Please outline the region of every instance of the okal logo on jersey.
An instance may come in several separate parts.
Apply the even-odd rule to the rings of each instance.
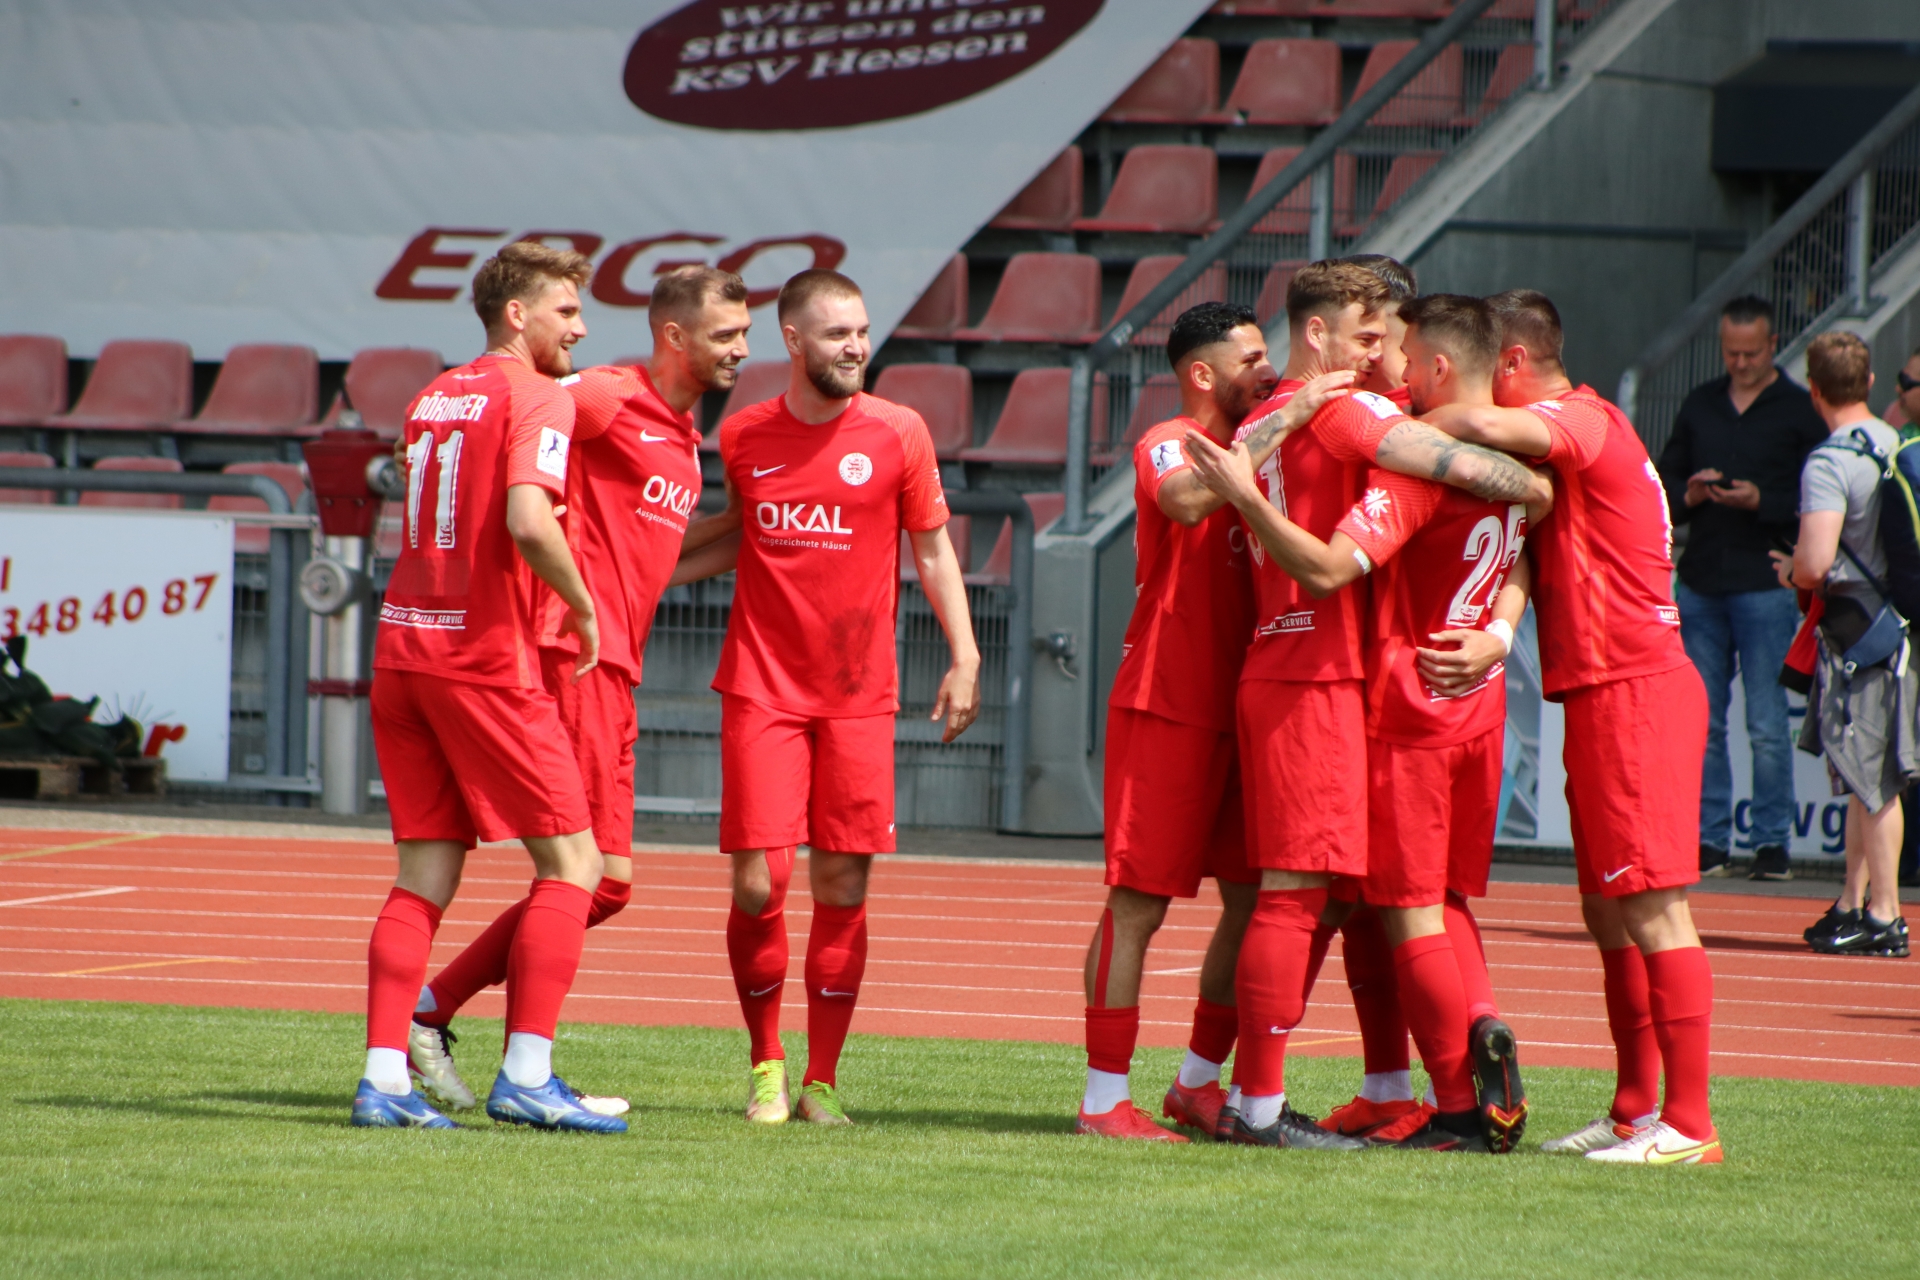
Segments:
[[[643,500],[661,506],[683,517],[689,517],[697,501],[697,495],[690,487],[668,481],[657,474],[648,478],[643,488]]]
[[[838,472],[842,480],[850,486],[859,486],[864,484],[873,476],[873,464],[867,455],[856,451],[843,456],[838,465]]]
[[[696,0],[641,31],[629,53],[622,76],[628,99],[649,115],[681,124],[728,130],[796,130],[851,126],[917,114],[988,91],[1046,58],[1097,16],[1104,0],[798,0],[749,4]]]
[[[843,525],[840,506],[827,507],[823,504],[809,504],[803,501],[791,503],[760,502],[756,508],[756,518],[761,529],[770,531],[812,532],[851,535],[854,531]]]

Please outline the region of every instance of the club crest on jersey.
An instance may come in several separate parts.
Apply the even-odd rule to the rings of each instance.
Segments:
[[[842,523],[840,506],[836,505],[830,509],[821,504],[809,504],[803,501],[791,503],[760,502],[756,508],[756,518],[761,529],[769,531],[813,532],[850,535],[854,532]]]
[[[871,459],[865,454],[858,452],[852,452],[842,457],[838,465],[838,473],[843,481],[852,486],[861,486],[872,478],[874,470]]]
[[[1149,455],[1157,476],[1163,476],[1184,463],[1180,442],[1173,440],[1167,440],[1154,445],[1150,451]]]
[[[1353,400],[1367,408],[1378,418],[1387,419],[1401,416],[1401,410],[1390,400],[1375,393],[1364,391],[1357,391],[1352,394]]]
[[[1361,500],[1363,511],[1370,519],[1379,520],[1384,516],[1390,507],[1392,501],[1389,494],[1384,488],[1374,487],[1366,490]]]
[[[570,438],[553,428],[542,428],[535,465],[542,472],[560,480],[565,480],[570,446]]]

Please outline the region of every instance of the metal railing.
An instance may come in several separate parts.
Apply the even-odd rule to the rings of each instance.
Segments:
[[[1073,360],[1062,531],[1085,532],[1090,489],[1148,427],[1179,412],[1177,389],[1159,348],[1177,311],[1210,299],[1249,304],[1265,326],[1281,314],[1291,274],[1304,263],[1352,251],[1376,222],[1421,185],[1447,155],[1525,90],[1550,88],[1564,50],[1612,6],[1615,0],[1537,0],[1531,20],[1484,16],[1499,0],[1463,0],[1449,16],[1429,29],[1407,55],[1355,100],[1166,277]],[[1503,83],[1502,52],[1526,43],[1533,45],[1526,84]],[[1458,77],[1438,60],[1454,45],[1459,49]]]
[[[231,679],[229,787],[268,792],[302,792],[314,789],[307,775],[307,616],[294,588],[295,562],[304,561],[309,532],[282,519],[269,528],[267,554],[234,556],[233,670]],[[191,496],[237,496],[257,498],[266,504],[270,516],[290,517],[294,511],[281,485],[264,476],[94,471],[77,469],[0,467],[0,488],[69,494],[87,491]],[[225,513],[247,523],[246,513]]]
[[[1915,88],[1888,113],[1651,342],[1621,376],[1616,400],[1635,424],[1650,454],[1657,457],[1669,436],[1680,405],[1693,388],[1725,372],[1718,339],[1718,315],[1727,302],[1747,292],[1766,298],[1775,308],[1775,332],[1791,343],[1843,316],[1865,314],[1873,308],[1873,277],[1920,234],[1920,88]]]

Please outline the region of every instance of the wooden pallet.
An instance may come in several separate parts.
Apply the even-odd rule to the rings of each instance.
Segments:
[[[112,766],[104,766],[94,759],[75,757],[34,760],[0,759],[0,799],[72,799],[164,796],[166,789],[165,759],[154,757],[117,759]]]

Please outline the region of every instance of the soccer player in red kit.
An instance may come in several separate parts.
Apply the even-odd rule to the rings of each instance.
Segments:
[[[542,581],[565,603],[565,627],[580,637],[572,678],[590,675],[599,650],[596,611],[553,509],[565,492],[575,405],[552,379],[571,373],[570,347],[585,333],[577,294],[590,265],[579,253],[519,242],[487,261],[474,278],[474,305],[489,335],[487,353],[431,382],[409,408],[403,437],[408,465],[404,542],[382,604],[373,664],[372,725],[398,851],[399,875],[369,940],[368,1065],[353,1102],[354,1125],[452,1127],[412,1088],[407,1069],[408,1028],[442,912],[457,890],[466,852],[478,840],[520,838],[533,858],[537,877],[513,938],[506,968],[510,1003],[506,1058],[486,1104],[494,1119],[546,1128],[624,1133],[625,1121],[586,1110],[551,1070],[551,1050],[561,1004],[574,977],[602,861],[593,841],[586,795],[553,698],[541,681],[535,612]]]
[[[1200,994],[1187,1056],[1163,1104],[1164,1115],[1211,1136],[1224,1098],[1219,1073],[1238,1033],[1233,986],[1240,937],[1253,908],[1258,875],[1246,861],[1234,725],[1234,697],[1253,622],[1245,530],[1221,498],[1195,480],[1183,457],[1183,435],[1194,429],[1223,444],[1277,381],[1256,315],[1244,306],[1208,302],[1182,313],[1171,328],[1167,353],[1179,381],[1183,415],[1150,428],[1136,445],[1136,599],[1110,701],[1105,760],[1105,838],[1109,895],[1085,962],[1087,1079],[1076,1131],[1107,1137],[1184,1141],[1131,1102],[1128,1073],[1139,1029],[1139,994],[1145,954],[1172,897],[1194,897],[1204,876],[1216,878],[1223,911],[1200,972]],[[1300,422],[1354,378],[1342,371],[1307,389],[1282,412]]]
[[[624,908],[631,894],[634,746],[638,731],[633,696],[656,607],[688,539],[701,484],[695,409],[705,392],[730,388],[747,350],[747,286],[735,274],[690,265],[656,279],[649,308],[654,350],[645,368],[598,366],[559,380],[573,398],[576,414],[563,524],[598,612],[600,663],[576,683],[577,638],[562,626],[566,609],[557,596],[546,596],[540,617],[539,654],[545,687],[556,699],[587,793],[594,837],[604,868],[587,920],[590,929]],[[479,990],[504,980],[515,930],[529,900],[523,899],[506,910],[421,992],[410,1033],[410,1066],[424,1094],[453,1109],[472,1107],[475,1099],[453,1066],[447,1029],[455,1013]],[[624,1100],[580,1097],[587,1109],[618,1115],[627,1109]]]
[[[815,269],[795,275],[781,290],[777,312],[793,370],[787,392],[728,418],[719,437],[732,511],[741,522],[735,595],[714,688],[722,694],[722,849],[731,856],[733,900],[727,930],[728,953],[750,1040],[749,1121],[849,1124],[836,1090],[837,1065],[855,1006],[867,952],[865,898],[873,854],[894,851],[894,724],[899,705],[895,637],[901,532],[907,531],[923,587],[947,638],[953,663],[940,684],[932,719],[946,719],[943,742],[956,739],[977,717],[979,661],[961,568],[946,532],[948,513],[930,437],[919,414],[861,391],[871,350],[866,309],[858,285],[837,272]],[[808,1064],[799,1097],[791,1106],[778,1020],[789,955],[783,906],[798,844],[811,845],[809,873],[814,906],[805,966],[808,1013]]]
[[[1630,421],[1589,387],[1574,387],[1563,369],[1561,320],[1550,299],[1533,291],[1514,291],[1489,298],[1503,330],[1493,408],[1452,406],[1435,411],[1433,423],[1460,437],[1543,460],[1556,471],[1557,509],[1532,542],[1544,696],[1564,704],[1567,792],[1585,921],[1601,951],[1609,1022],[1617,1051],[1617,1088],[1609,1114],[1543,1147],[1607,1162],[1659,1164],[1719,1163],[1723,1155],[1709,1107],[1708,1074],[1713,985],[1710,965],[1690,917],[1686,887],[1697,880],[1699,788],[1707,722],[1704,688],[1682,645],[1672,593],[1671,525],[1660,481]],[[1655,1117],[1655,1088],[1663,1069],[1665,1088]]]
[[[1192,431],[1186,435],[1189,462],[1207,484],[1236,506],[1262,546],[1254,548],[1255,634],[1238,689],[1238,730],[1252,859],[1263,870],[1257,904],[1243,941],[1236,981],[1239,1027],[1232,1140],[1270,1146],[1358,1149],[1365,1143],[1326,1130],[1285,1104],[1285,1037],[1298,1023],[1333,930],[1321,921],[1334,875],[1357,879],[1366,872],[1366,748],[1362,658],[1363,584],[1321,600],[1312,596],[1266,551],[1264,533],[1280,515],[1324,542],[1363,492],[1367,462],[1457,483],[1488,497],[1515,500],[1546,492],[1544,483],[1512,459],[1484,449],[1468,451],[1431,429],[1410,421],[1386,398],[1365,391],[1328,402],[1303,429],[1288,435],[1276,411],[1312,376],[1345,368],[1365,377],[1381,356],[1387,287],[1375,273],[1349,263],[1319,261],[1297,272],[1288,291],[1290,362],[1274,397],[1242,428],[1231,452]],[[1258,475],[1258,484],[1239,485],[1241,470]]]
[[[1455,488],[1375,468],[1362,497],[1324,543],[1276,512],[1261,517],[1262,546],[1312,595],[1322,599],[1375,570],[1367,628],[1368,858],[1360,895],[1377,913],[1391,949],[1399,1000],[1435,1089],[1437,1107],[1416,1111],[1372,1134],[1373,1140],[1420,1148],[1511,1151],[1526,1115],[1510,1031],[1500,1022],[1465,898],[1484,895],[1492,853],[1506,713],[1501,664],[1525,605],[1525,587],[1506,584],[1519,565],[1529,512],[1522,502],[1490,502]],[[1451,402],[1489,403],[1498,332],[1489,307],[1478,299],[1441,294],[1403,303],[1411,405],[1420,409]],[[1222,474],[1243,509],[1262,515],[1253,472],[1244,463]],[[1496,1047],[1483,1065],[1469,1055],[1471,1039]],[[1481,1095],[1475,1095],[1475,1066],[1483,1066]],[[1196,461],[1203,469],[1231,454]]]

